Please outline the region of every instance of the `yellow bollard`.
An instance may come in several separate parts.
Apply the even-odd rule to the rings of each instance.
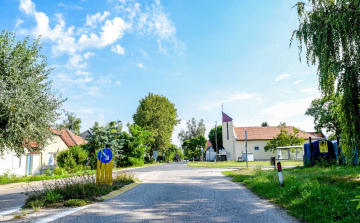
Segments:
[[[101,172],[100,183],[103,184],[104,184],[105,180],[105,164],[103,163],[101,163]]]
[[[97,160],[97,168],[96,183],[98,183],[99,185],[100,181],[100,162],[101,161]]]
[[[111,160],[110,163],[109,167],[110,165],[109,169],[110,167],[109,174],[109,185],[112,185],[112,172],[113,164],[113,160]]]

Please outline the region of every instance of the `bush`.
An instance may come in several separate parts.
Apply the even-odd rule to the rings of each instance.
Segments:
[[[59,167],[56,167],[53,171],[54,174],[57,175],[65,175],[69,173],[64,169],[58,166]]]
[[[47,176],[52,176],[53,175],[52,171],[48,168],[48,169],[44,171],[44,174]]]
[[[73,207],[77,207],[86,205],[88,203],[84,200],[80,199],[70,199],[65,202],[65,206]]]
[[[142,159],[130,157],[128,157],[129,163],[130,161],[131,166],[143,166],[144,164],[144,160]]]
[[[77,172],[83,169],[83,166],[85,166],[89,156],[89,152],[86,150],[81,146],[74,146],[70,148],[70,149],[62,151],[56,156],[56,160],[59,166],[65,169],[67,172],[72,173]]]

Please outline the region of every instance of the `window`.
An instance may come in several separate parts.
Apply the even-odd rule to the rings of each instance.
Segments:
[[[227,140],[229,140],[229,135],[228,122],[227,123]]]
[[[21,166],[21,157],[17,157],[15,154],[13,157],[12,168],[20,168]]]
[[[259,150],[259,146],[258,148],[256,145],[255,150]]]
[[[55,164],[54,161],[54,154],[53,153],[49,153],[48,156],[49,157],[48,160],[48,165],[54,165]]]

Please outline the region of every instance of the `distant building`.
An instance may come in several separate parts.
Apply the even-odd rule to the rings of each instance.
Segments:
[[[250,127],[233,127],[233,119],[224,113],[222,113],[222,117],[223,121],[222,126],[223,147],[225,148],[226,152],[227,160],[233,160],[246,159],[245,140],[245,129],[247,132],[247,148],[249,160],[268,160],[272,157],[277,157],[282,155],[280,154],[276,154],[276,151],[272,152],[265,152],[264,148],[269,141],[273,139],[276,135],[280,133],[280,129],[275,126],[268,126],[264,127],[260,126]],[[306,132],[300,131],[299,137],[304,137],[305,141],[308,142],[310,136],[314,141],[318,138],[325,138],[324,133]],[[287,130],[290,132],[293,132],[293,126],[287,126]],[[302,153],[298,155],[302,157]]]
[[[79,134],[80,137],[84,139],[86,139],[86,136],[91,135],[93,135],[91,131],[92,130],[87,130],[83,132],[84,133]]]

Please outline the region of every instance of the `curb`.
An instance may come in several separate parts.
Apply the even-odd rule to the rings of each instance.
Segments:
[[[127,191],[132,189],[141,184],[141,183],[137,182],[139,183],[132,183],[121,188],[117,190],[113,191],[106,195],[100,197],[101,200],[104,201],[111,199],[123,193],[127,192]]]

